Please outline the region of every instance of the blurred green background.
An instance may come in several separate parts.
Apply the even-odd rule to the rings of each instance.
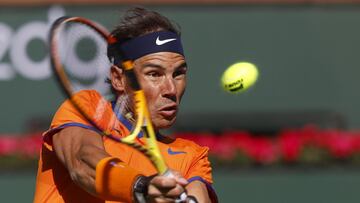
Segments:
[[[360,96],[355,88],[359,86],[360,62],[358,55],[360,51],[360,29],[357,25],[360,20],[360,6],[224,6],[147,6],[160,12],[181,25],[183,40],[190,71],[187,91],[183,100],[181,115],[205,112],[216,113],[289,112],[325,110],[340,113],[349,128],[360,128],[360,108],[356,108],[360,102]],[[0,132],[23,132],[26,128],[26,123],[34,117],[49,119],[63,98],[51,77],[45,40],[50,23],[56,18],[62,15],[82,16],[95,20],[111,30],[127,7],[119,6],[54,6],[50,7],[0,7],[0,28],[3,42],[11,42],[9,46],[5,47],[0,59],[0,91],[6,94],[0,101],[2,107]],[[220,77],[225,68],[238,61],[249,61],[259,66],[260,78],[254,87],[244,94],[232,95],[225,93],[220,86]],[[7,37],[4,31],[10,33]]]
[[[261,113],[269,114],[283,112],[333,112],[340,116],[342,121],[347,129],[358,129],[360,125],[360,95],[357,89],[360,85],[360,61],[358,56],[360,52],[360,5],[312,5],[216,5],[146,6],[167,16],[181,25],[183,41],[190,70],[188,87],[181,110],[179,122],[189,114],[206,112],[213,115],[233,113],[240,116],[239,123],[246,122],[246,115]],[[48,56],[45,39],[51,22],[56,18],[63,15],[83,16],[95,20],[110,29],[115,25],[120,16],[127,7],[123,6],[38,6],[26,7],[0,6],[0,91],[3,95],[0,100],[0,133],[16,135],[26,133],[36,125],[46,126],[63,98],[49,71]],[[356,202],[360,200],[357,189],[360,184],[360,173],[355,169],[344,168],[330,169],[269,169],[265,167],[258,169],[230,169],[214,168],[215,187],[222,202],[317,202]],[[221,73],[230,65],[238,61],[251,61],[259,67],[260,77],[256,85],[243,94],[231,95],[222,91],[219,81]],[[35,173],[34,169],[22,171],[0,171],[0,180],[1,202],[31,202],[34,189]],[[265,123],[256,123],[260,128]]]
[[[214,175],[215,182],[214,186],[219,197],[219,202],[242,202],[261,203],[265,202],[272,203],[302,203],[306,202],[311,203],[337,203],[342,202],[351,203],[355,203],[359,202],[359,196],[358,187],[360,183],[360,175],[358,171],[341,169],[323,170],[267,170],[234,170],[216,169]],[[0,174],[1,202],[32,202],[35,179],[33,171],[26,171],[28,172],[10,173],[9,172]]]

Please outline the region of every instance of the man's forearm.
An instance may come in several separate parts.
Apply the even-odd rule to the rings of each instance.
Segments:
[[[68,170],[72,180],[79,186],[91,194],[96,195],[95,184],[96,166],[98,162],[104,158],[109,156],[105,151],[103,145],[101,136],[95,132],[85,129],[78,127],[70,127],[62,130],[53,136],[53,144],[54,150],[58,158],[64,165]]]

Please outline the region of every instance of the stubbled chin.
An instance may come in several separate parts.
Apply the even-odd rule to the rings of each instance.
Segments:
[[[154,128],[157,129],[164,129],[169,128],[175,123],[176,117],[176,116],[170,120],[164,119],[164,118],[160,120],[154,121],[153,122]]]

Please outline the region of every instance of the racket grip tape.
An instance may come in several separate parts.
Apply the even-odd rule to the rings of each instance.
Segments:
[[[175,200],[175,203],[198,203],[198,202],[195,197],[191,196],[188,196],[185,190],[184,192],[180,194],[179,198]],[[169,170],[167,170],[163,175],[163,176],[170,177],[174,177],[174,174]]]

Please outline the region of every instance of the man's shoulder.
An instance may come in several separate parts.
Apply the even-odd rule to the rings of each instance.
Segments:
[[[55,116],[59,114],[61,114],[69,112],[75,112],[73,111],[74,107],[72,102],[75,101],[79,105],[89,107],[96,105],[97,102],[101,100],[101,95],[95,90],[81,90],[77,92],[72,96],[72,100],[68,99],[65,99],[67,100],[63,101],[59,108],[58,108],[56,113]]]
[[[89,90],[85,89],[87,90],[81,90],[75,93],[74,96],[76,98],[88,98],[86,99],[95,98],[101,98],[101,94],[95,90]]]
[[[202,147],[193,141],[188,139],[180,138],[175,138],[175,140],[172,144],[179,146],[187,146],[198,147]]]
[[[101,105],[104,106],[104,104],[111,103],[103,97],[100,93],[95,90],[80,90],[74,94],[72,98],[76,101],[77,104],[87,106],[88,109],[95,108]],[[63,105],[67,106],[72,103],[68,98],[66,101],[64,101]]]
[[[102,119],[106,116],[110,118],[112,112],[111,103],[104,98],[95,90],[80,90],[74,94],[72,98],[76,103],[76,105],[80,106],[82,109],[86,109],[87,115],[94,116],[94,119],[100,117],[98,115],[102,115]],[[89,124],[88,122],[81,114],[73,104],[72,100],[66,99],[57,110],[54,116],[51,124],[51,128],[55,128],[67,123],[76,123]],[[95,117],[97,115],[98,117]]]
[[[208,151],[208,147],[204,146],[201,146],[195,142],[187,139],[181,138],[176,138],[174,142],[170,145],[170,147],[179,148],[177,149],[182,149],[191,153],[197,154],[199,153],[203,153],[205,150],[206,152]]]

